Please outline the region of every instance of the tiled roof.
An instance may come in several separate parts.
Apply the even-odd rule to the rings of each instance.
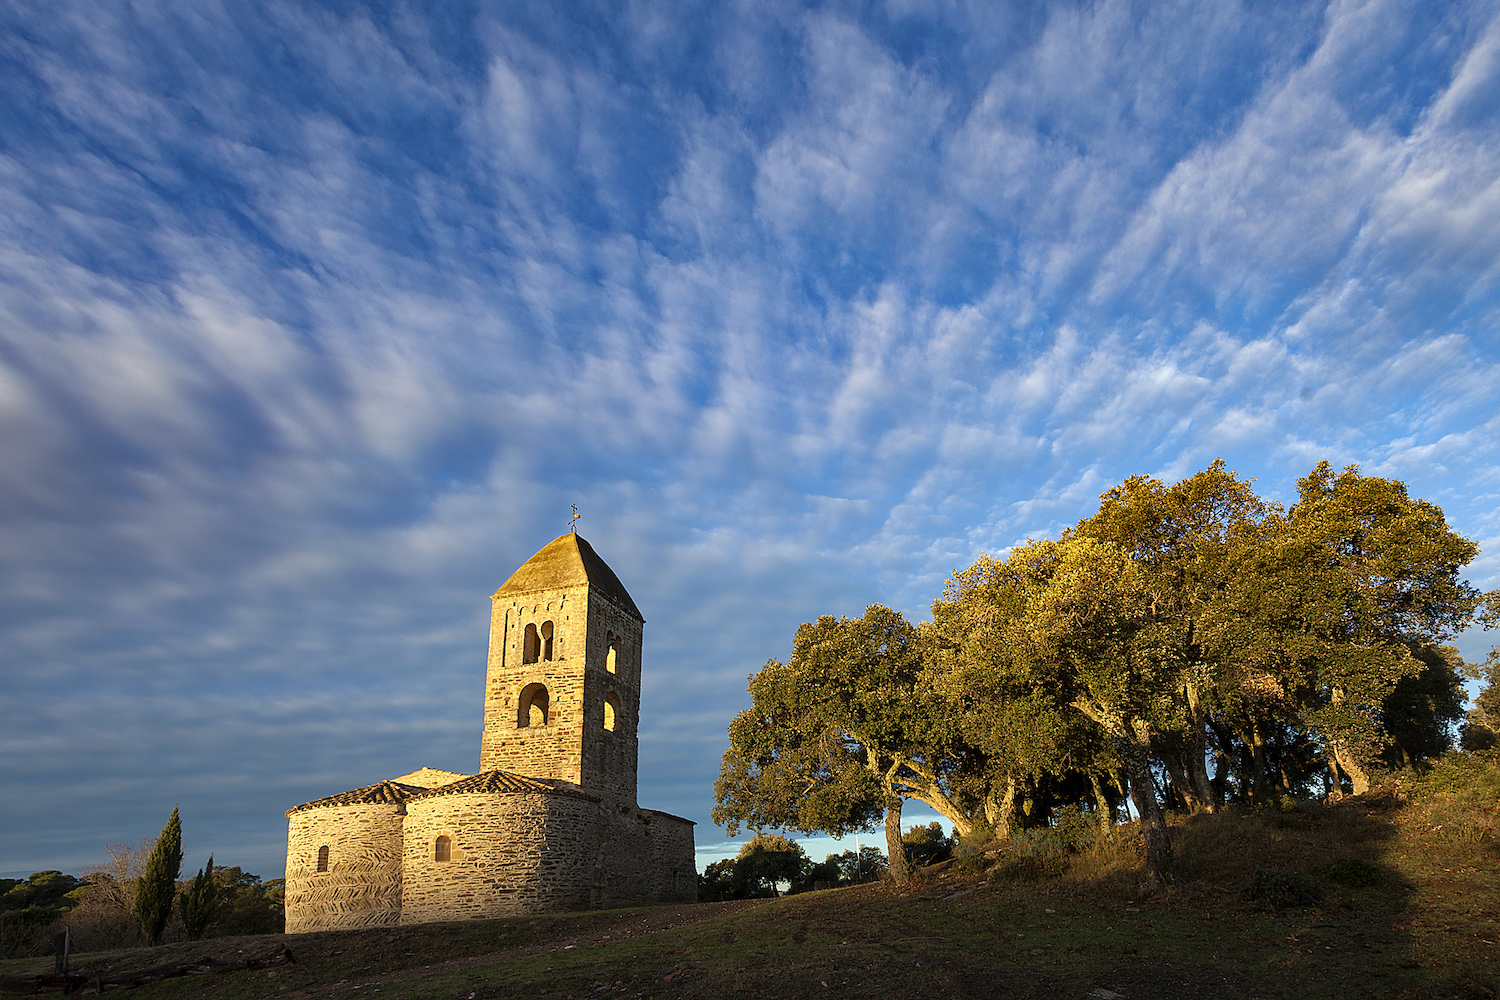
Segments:
[[[536,793],[569,795],[592,799],[593,797],[575,789],[559,786],[553,783],[501,770],[491,770],[445,785],[423,791],[411,798],[424,798],[443,795],[487,793]]]
[[[540,590],[551,590],[587,584],[592,589],[609,597],[638,619],[642,617],[637,607],[613,570],[602,560],[585,539],[573,533],[560,535],[520,566],[493,596],[520,594]]]
[[[389,780],[399,783],[416,786],[423,789],[428,789],[469,777],[467,773],[449,771],[428,767],[424,767],[414,771]]]
[[[406,784],[391,780],[385,780],[371,785],[318,799],[295,807],[287,811],[286,815],[310,809],[324,807],[363,804],[400,804],[426,790],[419,786]]]

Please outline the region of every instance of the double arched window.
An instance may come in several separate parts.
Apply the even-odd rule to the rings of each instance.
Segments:
[[[549,697],[546,686],[537,682],[526,686],[521,690],[518,705],[517,724],[518,728],[548,725]]]
[[[552,661],[554,657],[554,623],[550,620],[542,623],[540,627],[533,623],[527,624],[523,637],[522,661],[526,664],[535,663],[539,661]]]

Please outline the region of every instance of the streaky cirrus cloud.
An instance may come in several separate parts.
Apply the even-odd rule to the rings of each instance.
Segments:
[[[749,673],[787,650],[797,622],[882,601],[920,619],[952,570],[1087,516],[1101,491],[1135,472],[1180,478],[1220,457],[1281,500],[1319,459],[1404,479],[1485,548],[1469,578],[1498,585],[1500,353],[1500,13],[1476,3],[883,5],[761,3],[450,7],[155,2],[120,7],[68,4],[0,11],[0,330],[1,790],[8,805],[0,870],[75,869],[102,858],[104,844],[152,835],[180,802],[189,850],[280,875],[286,807],[426,764],[465,772],[476,767],[488,594],[582,508],[582,531],[622,577],[647,617],[641,801],[695,819],[711,855],[724,841],[708,822],[715,765]],[[1460,642],[1472,660],[1490,645],[1475,633]]]

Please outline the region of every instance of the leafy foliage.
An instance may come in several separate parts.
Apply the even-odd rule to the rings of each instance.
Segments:
[[[756,897],[777,895],[777,884],[784,883],[789,885],[800,880],[810,865],[802,847],[788,838],[772,834],[758,834],[743,846],[736,859],[735,870],[737,879],[744,886],[746,895]]]
[[[284,879],[275,879],[262,882],[259,876],[245,872],[239,866],[216,866],[213,870],[213,879],[218,902],[215,921],[210,928],[209,936],[228,936],[282,932],[284,928]]]
[[[748,683],[754,705],[730,722],[730,741],[715,788],[713,819],[734,834],[741,825],[843,835],[870,827],[885,814],[888,852],[897,879],[904,877],[905,859],[900,844],[900,810],[903,797],[918,798],[966,827],[969,820],[948,777],[962,768],[958,734],[925,674],[922,636],[900,614],[873,604],[860,619],[824,617],[797,629],[792,657],[785,664],[772,660]]]
[[[140,923],[142,933],[151,945],[159,942],[170,918],[182,859],[180,818],[178,809],[175,807],[157,841],[136,888],[134,911]]]
[[[1164,811],[1213,812],[1228,803],[1291,810],[1310,799],[1373,790],[1396,768],[1440,769],[1464,710],[1463,674],[1482,673],[1487,684],[1463,726],[1463,745],[1473,751],[1500,743],[1500,652],[1476,672],[1447,641],[1474,622],[1500,622],[1500,594],[1481,594],[1459,576],[1478,548],[1449,527],[1439,506],[1408,496],[1404,483],[1320,463],[1297,483],[1297,500],[1288,508],[1258,498],[1251,483],[1217,463],[1175,484],[1135,475],[1102,494],[1098,511],[1055,539],[1027,540],[1001,559],[985,555],[950,579],[929,623],[917,627],[877,604],[858,619],[824,617],[798,628],[788,662],[772,661],[749,681],[753,706],[734,720],[716,791],[715,822],[838,834],[872,828],[883,812],[895,876],[902,877],[901,802],[909,798],[928,803],[952,824],[961,843],[1009,837],[1025,843],[1041,828],[1075,843],[1113,837],[1117,811],[1128,798],[1153,880],[1169,881],[1175,860]]]
[[[185,932],[190,940],[199,940],[212,922],[216,913],[218,902],[217,888],[213,879],[213,860],[211,854],[207,863],[197,874],[179,898],[179,908]]]
[[[941,824],[937,821],[932,821],[926,826],[913,826],[901,837],[909,863],[915,867],[921,867],[945,860],[951,855],[954,844],[953,839],[945,833]]]
[[[874,846],[863,846],[858,851],[846,850],[837,854],[831,853],[826,856],[825,861],[811,867],[805,881],[809,888],[816,882],[822,882],[829,886],[857,884],[881,880],[889,873],[889,863],[885,854]]]
[[[78,879],[55,870],[34,872],[26,880],[0,879],[0,958],[32,954],[44,948],[51,925],[75,904],[70,895],[82,884]]]
[[[801,846],[791,839],[773,834],[759,833],[742,846],[736,858],[710,863],[699,878],[699,897],[706,901],[716,900],[775,897],[778,893],[778,886],[785,883],[789,889],[801,888],[812,867]]]
[[[1500,748],[1500,647],[1492,650],[1483,665],[1474,669],[1473,674],[1485,683],[1467,717],[1461,731],[1462,747],[1467,750],[1478,751]]]

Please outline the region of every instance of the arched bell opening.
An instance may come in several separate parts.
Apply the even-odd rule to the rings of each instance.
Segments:
[[[547,725],[549,716],[549,696],[546,686],[540,683],[532,683],[523,688],[518,699],[517,728],[539,727]]]

